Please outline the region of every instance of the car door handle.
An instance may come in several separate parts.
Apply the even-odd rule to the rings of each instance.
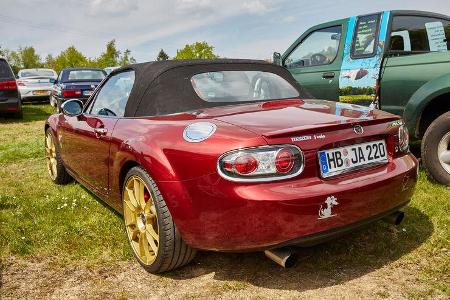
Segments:
[[[335,73],[333,72],[326,72],[322,74],[322,78],[325,79],[330,79],[335,77]]]
[[[94,131],[97,135],[106,135],[107,131],[107,129],[105,128],[95,128]]]

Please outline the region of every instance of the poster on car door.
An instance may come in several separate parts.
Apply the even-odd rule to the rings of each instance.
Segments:
[[[379,76],[383,51],[384,49],[389,18],[389,12],[382,13],[349,18],[349,20],[343,58],[339,80],[339,101],[346,103],[364,105],[368,106],[375,100],[376,94],[376,83]]]

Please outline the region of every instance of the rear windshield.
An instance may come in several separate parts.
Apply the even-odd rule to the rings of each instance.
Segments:
[[[273,73],[257,71],[219,71],[217,72],[212,72],[196,74],[191,79],[192,86],[199,97],[204,100],[210,102],[236,102],[262,100],[269,100],[299,97],[299,93],[291,84],[281,77]]]
[[[14,76],[8,64],[5,60],[1,59],[0,60],[0,78],[4,79],[5,78],[13,78]]]
[[[70,70],[68,76],[67,75],[68,80],[100,80],[104,79],[105,76],[103,71],[101,70]]]
[[[23,78],[24,77],[57,77],[57,75],[53,70],[37,69],[25,69],[27,70],[22,70],[18,72],[19,77]]]

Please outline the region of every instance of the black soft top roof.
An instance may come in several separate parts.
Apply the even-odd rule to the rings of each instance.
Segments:
[[[207,102],[199,98],[192,86],[190,80],[193,75],[200,73],[219,71],[246,70],[271,72],[278,75],[286,80],[297,89],[301,98],[312,98],[296,81],[286,69],[264,61],[258,60],[234,59],[215,59],[213,60],[175,60],[159,61],[135,64],[119,68],[111,72],[108,76],[112,76],[123,71],[131,70],[135,70],[135,82],[125,109],[125,117],[153,116],[177,113],[187,111],[204,108],[234,104],[229,102],[224,103],[218,102]]]

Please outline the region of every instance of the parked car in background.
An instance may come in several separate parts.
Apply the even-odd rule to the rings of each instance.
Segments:
[[[277,249],[289,245],[312,245],[386,217],[398,224],[404,215],[398,210],[408,203],[416,185],[418,167],[417,160],[408,150],[408,136],[400,117],[380,110],[322,100],[307,100],[308,95],[287,70],[263,61],[217,59],[186,61],[163,61],[132,65],[113,71],[94,92],[85,105],[79,100],[66,101],[62,106],[63,114],[50,115],[45,126],[46,156],[49,176],[56,184],[65,184],[74,178],[119,212],[124,214],[126,232],[135,257],[146,270],[156,273],[174,269],[190,262],[198,249],[220,251],[266,251],[266,255],[286,267],[293,262],[290,252]]]
[[[21,97],[22,101],[40,101],[44,100],[48,101],[50,98],[53,86],[58,75],[53,69],[47,69],[37,68],[35,69],[23,69],[18,72],[17,77],[17,83]]]
[[[108,74],[109,74],[114,70],[120,68],[120,66],[116,66],[114,67],[108,67],[104,68],[105,72]]]
[[[8,63],[4,58],[0,58],[0,115],[10,115],[16,117],[22,117],[22,109],[20,96],[14,74]]]
[[[53,87],[51,102],[52,105],[57,107],[58,112],[62,104],[69,99],[80,99],[84,104],[94,90],[107,74],[103,69],[89,68],[66,68],[61,71]]]
[[[298,82],[316,97],[353,104],[375,105],[381,109],[402,116],[413,139],[422,141],[421,157],[427,174],[436,181],[450,186],[450,16],[418,11],[399,11],[387,11],[343,19],[314,26],[302,34],[282,55],[274,53],[274,62],[287,68]]]

